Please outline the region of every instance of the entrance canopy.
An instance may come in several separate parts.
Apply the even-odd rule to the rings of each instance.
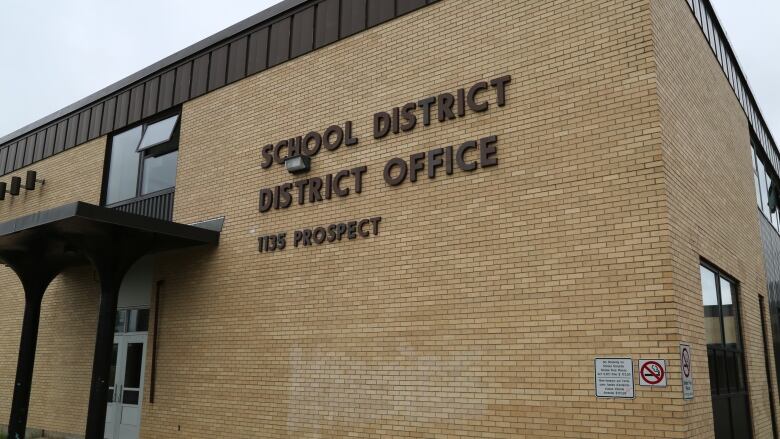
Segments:
[[[0,261],[13,266],[18,259],[28,257],[32,254],[41,258],[37,263],[66,263],[71,264],[88,263],[90,257],[107,256],[93,253],[97,250],[121,243],[131,247],[136,246],[148,253],[205,244],[216,244],[219,239],[219,232],[127,213],[80,202],[77,202],[14,219],[0,224]]]
[[[25,435],[42,297],[50,282],[65,268],[76,265],[91,264],[99,275],[101,287],[100,305],[85,438],[102,439],[105,425],[106,403],[118,291],[125,273],[141,256],[162,251],[201,245],[217,245],[219,238],[218,231],[141,216],[80,202],[76,202],[0,223],[0,261],[14,270],[22,283],[25,295],[25,309],[9,428],[9,437],[22,439]]]

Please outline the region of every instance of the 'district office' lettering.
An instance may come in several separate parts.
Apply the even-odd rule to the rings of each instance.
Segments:
[[[290,207],[295,200],[300,205],[320,202],[337,197],[346,197],[353,193],[361,194],[364,174],[368,171],[366,165],[342,171],[320,177],[314,177],[281,184],[271,188],[260,189],[259,206],[259,212],[264,213],[272,209],[285,209]]]

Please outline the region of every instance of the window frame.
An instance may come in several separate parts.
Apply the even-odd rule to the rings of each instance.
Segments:
[[[174,153],[178,153],[178,147],[173,149],[167,150],[158,154],[146,154],[141,156],[139,168],[139,179],[137,185],[137,194],[135,198],[144,197],[168,191],[175,187],[175,170],[174,173],[174,184],[171,186],[146,193],[144,193],[144,175],[147,160],[154,158],[159,158]],[[178,165],[178,154],[175,161]]]
[[[700,262],[700,266],[712,272],[715,276],[715,281],[716,293],[719,311],[721,342],[722,348],[726,349],[735,350],[729,348],[727,343],[725,342],[726,338],[723,309],[723,303],[720,280],[728,282],[731,286],[732,304],[736,321],[737,339],[737,350],[745,352],[742,337],[742,325],[740,301],[740,286],[738,281],[714,265],[702,259]],[[699,289],[703,289],[702,284]]]
[[[131,201],[161,193],[168,192],[175,189],[175,186],[144,194],[142,190],[143,180],[144,163],[147,157],[157,157],[180,149],[180,132],[182,120],[181,107],[178,106],[150,118],[128,126],[110,133],[106,145],[100,202],[101,206],[110,208],[126,204]],[[135,196],[108,204],[107,200],[109,179],[111,174],[111,159],[114,137],[141,126],[142,130],[139,146],[149,124],[150,125],[164,120],[174,116],[179,116],[171,136],[168,141],[137,151],[138,157]]]
[[[148,333],[151,325],[151,312],[149,306],[138,306],[134,307],[117,308],[114,326],[114,334],[123,334],[121,335],[131,334]],[[134,331],[130,331],[130,316],[133,311],[139,313],[146,312],[146,330],[140,331],[136,330]],[[118,331],[117,328],[117,324],[119,321],[120,315],[124,315],[125,317],[122,330]]]
[[[780,233],[780,206],[773,214],[770,210],[768,205],[769,201],[769,191],[773,182],[780,188],[780,178],[776,178],[774,168],[770,165],[766,165],[770,160],[765,160],[763,154],[759,149],[755,140],[751,140],[752,160],[752,164],[754,179],[754,185],[756,185],[757,199],[757,206],[762,215],[770,224],[775,231]],[[765,181],[766,189],[766,193],[762,192],[761,184],[762,176]]]
[[[715,282],[718,305],[721,340],[720,344],[712,348],[710,344],[705,343],[705,349],[709,352],[710,349],[718,349],[723,351],[732,352],[740,357],[743,383],[738,384],[744,387],[744,392],[749,393],[749,386],[748,369],[745,354],[742,320],[741,315],[741,286],[738,280],[708,261],[702,258],[700,261],[700,267],[704,268],[711,272],[715,275]],[[731,284],[732,304],[734,311],[735,325],[737,342],[735,348],[726,343],[726,338],[721,288],[721,279]],[[700,297],[703,292],[703,286],[700,279]],[[730,393],[717,393],[720,395],[732,394]],[[701,301],[703,307],[703,297]]]

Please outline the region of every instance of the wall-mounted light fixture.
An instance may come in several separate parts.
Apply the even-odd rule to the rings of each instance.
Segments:
[[[291,156],[285,160],[285,166],[288,172],[295,174],[309,171],[310,169],[311,160],[310,157],[304,156]]]
[[[32,170],[26,172],[26,179],[24,187],[25,190],[34,190],[36,186],[36,182],[40,183],[41,185],[45,185],[45,180],[41,179],[37,179],[37,172]]]
[[[6,193],[10,194],[13,196],[19,196],[21,188],[29,191],[35,189],[36,183],[45,184],[45,180],[39,179],[38,180],[36,171],[27,171],[24,187],[22,185],[22,181],[21,177],[15,176],[11,178],[10,186],[5,182],[0,182],[0,200],[4,200]]]
[[[10,189],[8,192],[13,196],[17,196],[20,194],[21,184],[21,177],[15,176],[11,178]]]
[[[5,182],[0,182],[0,200],[4,200],[7,193],[13,195],[11,196],[16,196],[20,194],[21,178],[19,177],[12,177],[10,187],[8,190],[8,184]]]

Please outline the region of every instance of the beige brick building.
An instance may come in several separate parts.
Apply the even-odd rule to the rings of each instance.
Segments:
[[[57,113],[0,139],[0,164],[8,190],[0,209],[0,302],[0,414],[11,430],[57,437],[126,438],[777,438],[778,395],[773,324],[780,323],[780,222],[776,210],[779,154],[707,0],[611,0],[525,1],[509,0],[288,0]],[[36,342],[22,331],[35,301],[22,285],[28,253],[37,267],[56,264],[56,276],[43,294]],[[170,222],[180,225],[176,232],[219,231],[219,242],[181,248]],[[76,201],[101,206],[93,215],[50,213]],[[36,189],[15,188],[11,177],[24,177],[36,170]],[[108,272],[124,276],[120,289],[111,293]],[[33,345],[34,368],[19,352]],[[27,408],[25,372],[33,371]]]

